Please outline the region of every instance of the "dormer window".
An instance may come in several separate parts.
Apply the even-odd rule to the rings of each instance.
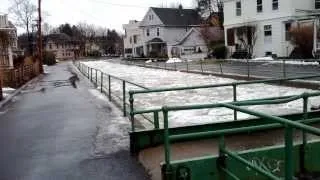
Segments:
[[[257,0],[257,12],[259,13],[263,11],[263,7],[262,0]]]
[[[320,0],[315,0],[315,9],[320,9]]]
[[[236,14],[237,16],[241,16],[241,2],[242,1],[238,0],[236,2]]]
[[[150,29],[147,29],[146,31],[146,35],[149,36],[150,36]]]

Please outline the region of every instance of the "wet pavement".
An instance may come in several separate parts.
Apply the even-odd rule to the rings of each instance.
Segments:
[[[126,179],[135,180],[141,180],[148,179],[145,171],[138,163],[136,159],[130,157],[128,147],[129,146],[128,137],[129,123],[126,123],[127,119],[122,118],[120,111],[104,99],[84,77],[73,74],[74,70],[70,63],[63,63],[48,68],[49,73],[44,76],[36,83],[30,85],[22,91],[22,94],[15,99],[15,101],[0,111],[0,180],[44,180],[56,179],[61,180],[68,179],[80,179],[101,180],[99,179],[122,180]]]

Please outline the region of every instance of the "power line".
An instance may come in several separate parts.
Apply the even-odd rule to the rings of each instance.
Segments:
[[[144,8],[149,8],[150,6],[135,5],[131,4],[121,4],[108,2],[104,1],[96,0],[90,0],[90,2],[94,2],[99,3],[106,5],[116,6],[123,7],[130,7],[137,8],[141,8],[146,9]]]

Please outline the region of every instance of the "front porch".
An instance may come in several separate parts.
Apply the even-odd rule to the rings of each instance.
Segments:
[[[229,50],[229,55],[233,58],[240,59],[247,58],[251,58],[253,54],[253,48],[257,37],[256,36],[256,28],[253,24],[252,26],[242,26],[238,27],[230,28],[226,30],[226,38],[227,46]]]
[[[145,48],[146,46],[146,53],[147,57],[167,57],[167,44],[162,39],[158,38],[154,38],[146,43]]]

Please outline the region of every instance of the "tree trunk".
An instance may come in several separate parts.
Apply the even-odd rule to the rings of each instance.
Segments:
[[[28,53],[31,55],[33,55],[33,49],[32,38],[30,34],[29,26],[28,22],[26,27],[27,27],[26,31],[27,29],[28,43]]]

